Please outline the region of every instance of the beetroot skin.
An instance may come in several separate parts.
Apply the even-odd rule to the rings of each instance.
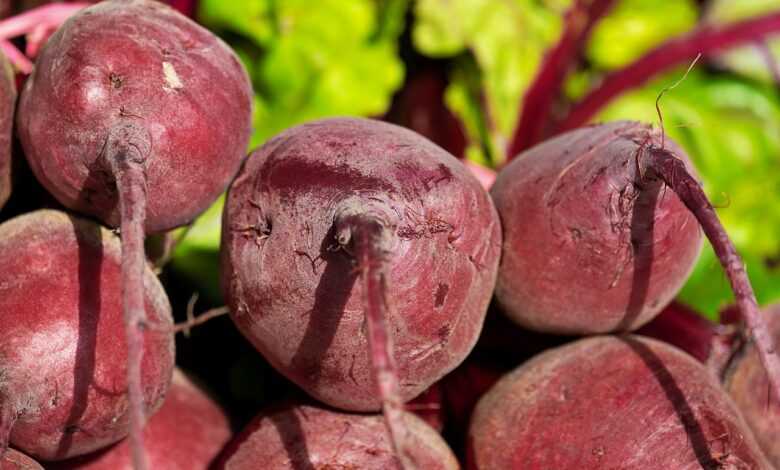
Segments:
[[[660,181],[644,182],[637,170],[638,151],[651,145],[661,146],[660,134],[637,122],[614,122],[579,129],[549,140],[521,154],[500,172],[491,192],[501,219],[504,233],[503,250],[496,290],[497,299],[508,315],[519,324],[533,330],[563,334],[586,334],[635,329],[648,321],[674,298],[693,267],[701,247],[702,235],[696,219],[672,191],[666,189]],[[684,153],[667,138],[664,145],[684,160]]]
[[[767,375],[754,344],[750,343],[734,358],[724,374],[724,385],[736,403],[755,435],[765,454],[776,467],[780,468],[780,400],[771,396]],[[776,344],[780,339],[780,303],[769,306],[765,310],[765,316],[773,333]]]
[[[19,452],[9,448],[6,453],[0,459],[0,470],[44,470],[43,467],[31,458]]]
[[[10,445],[42,460],[61,459],[93,451],[120,440],[128,434],[128,415],[126,367],[127,354],[120,298],[120,241],[114,234],[94,223],[53,210],[42,210],[11,219],[0,226],[0,395],[1,427],[11,425]],[[149,327],[144,333],[145,353],[141,371],[146,412],[151,415],[161,404],[173,372],[174,352],[170,306],[161,284],[147,266],[144,278]]]
[[[363,289],[350,247],[340,244],[345,233],[336,227],[345,214],[368,214],[382,220],[387,278],[387,300],[391,307],[386,329],[392,340],[404,402],[414,397],[459,364],[471,350],[479,334],[494,284],[500,248],[500,225],[489,197],[479,183],[459,161],[426,139],[401,127],[373,120],[342,118],[314,122],[288,129],[251,154],[230,190],[224,213],[222,248],[222,282],[235,324],[275,368],[319,400],[342,409],[365,411],[379,409],[382,401],[378,393],[367,342]]]
[[[477,404],[469,431],[470,447],[469,464],[471,469],[582,469],[668,470],[673,469],[771,469],[736,407],[712,374],[692,357],[670,345],[640,336],[613,337],[603,336],[579,340],[540,354],[501,379]]]
[[[299,405],[269,410],[255,418],[234,441],[227,446],[216,468],[220,470],[256,470],[262,462],[262,468],[275,469],[366,469],[401,470],[400,463],[394,454],[381,416],[340,413],[313,406]],[[403,413],[403,419],[415,445],[410,451],[412,459],[419,469],[434,470],[457,470],[459,466],[453,454],[439,434],[423,421],[410,413]]]
[[[16,89],[13,70],[10,64],[1,51],[0,54],[0,209],[6,202],[10,194],[11,188],[12,135],[16,100]]]
[[[161,408],[149,421],[144,429],[144,437],[150,468],[169,470],[193,470],[209,468],[212,462],[232,436],[227,418],[219,406],[197,387],[180,371],[175,370],[170,389]],[[90,455],[50,465],[50,470],[133,470],[129,442],[126,440],[106,450]]]
[[[169,7],[157,2],[142,0],[110,0],[84,9],[66,21],[45,44],[21,95],[18,116],[19,136],[33,171],[44,186],[66,207],[96,216],[113,226],[119,226],[117,192],[110,161],[113,141],[127,139],[144,160],[148,201],[145,223],[147,232],[157,232],[187,223],[209,206],[226,187],[237,170],[246,149],[251,131],[251,88],[246,72],[229,47],[211,33]]]

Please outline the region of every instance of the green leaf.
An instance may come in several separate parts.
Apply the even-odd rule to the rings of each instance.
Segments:
[[[694,0],[622,0],[617,2],[609,14],[600,21],[594,29],[587,47],[587,56],[596,68],[613,69],[626,65],[670,37],[688,31],[696,25],[698,18],[698,9]]]
[[[721,66],[744,76],[767,82],[774,82],[774,76],[771,70],[772,65],[766,57],[766,52],[770,53],[775,63],[780,63],[780,40],[777,35],[768,37],[764,45],[768,49],[763,51],[756,44],[743,47],[729,49],[712,59]],[[712,23],[719,24],[737,21],[767,13],[780,11],[780,0],[715,0],[710,2],[706,12],[705,21]]]
[[[414,45],[420,52],[431,57],[472,57],[476,67],[476,72],[469,60],[457,60],[454,66],[453,79],[447,94],[447,104],[465,124],[471,144],[467,152],[470,158],[481,163],[490,162],[498,164],[505,159],[503,153],[515,125],[523,93],[535,75],[544,53],[559,37],[561,25],[561,16],[571,1],[493,0],[420,0],[415,5]],[[495,155],[485,154],[493,151]]]
[[[771,267],[780,254],[780,242],[776,236],[780,231],[780,101],[776,92],[770,88],[736,78],[713,76],[694,71],[678,87],[664,95],[661,104],[667,134],[683,146],[696,166],[707,194],[717,207],[718,214],[740,253],[745,259],[759,299],[765,303],[780,299],[780,268]],[[684,300],[710,315],[715,315],[717,307],[732,299],[727,285],[722,280],[722,270],[712,268],[713,259],[703,255],[694,274],[683,292]],[[654,105],[656,97],[662,88],[675,81],[683,74],[681,70],[615,101],[600,114],[598,120],[633,119],[658,124]]]

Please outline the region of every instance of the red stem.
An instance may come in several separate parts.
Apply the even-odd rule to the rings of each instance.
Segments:
[[[614,4],[614,0],[577,0],[564,17],[564,30],[558,43],[547,52],[540,69],[533,82],[525,93],[517,127],[507,151],[507,160],[511,160],[516,155],[542,140],[550,122],[550,112],[555,100],[560,96],[560,90],[567,73],[581,51],[595,23],[608,12]]]
[[[119,194],[119,202],[121,215],[122,271],[122,298],[128,353],[128,394],[130,413],[130,429],[129,440],[133,465],[136,470],[144,470],[148,468],[148,463],[144,448],[142,432],[146,421],[141,374],[141,363],[143,355],[143,331],[146,326],[143,279],[145,267],[144,236],[144,224],[146,216],[146,176],[144,167],[145,155],[140,155],[139,149],[123,138],[116,146],[116,150],[109,155]]]
[[[17,70],[23,74],[28,75],[32,72],[33,64],[22,52],[18,50],[14,44],[7,40],[0,40],[0,53],[4,54]]]
[[[780,31],[780,11],[760,17],[757,17],[726,25],[705,25],[690,33],[671,40],[652,50],[630,65],[605,77],[602,83],[571,109],[567,117],[555,128],[559,132],[579,127],[587,122],[608,102],[621,93],[644,83],[654,76],[678,64],[691,61],[699,52],[706,56],[748,42],[754,41],[771,33]]]
[[[406,451],[407,433],[403,419],[403,403],[401,399],[397,368],[393,355],[392,340],[388,333],[389,302],[387,298],[386,253],[383,247],[383,238],[387,236],[385,225],[374,217],[362,215],[354,215],[346,218],[344,227],[349,227],[355,255],[361,277],[369,350],[387,428],[395,452],[405,470],[417,468]]]
[[[769,328],[761,314],[743,262],[721,223],[713,207],[707,198],[698,182],[688,173],[683,162],[666,149],[651,146],[647,156],[640,160],[650,173],[656,175],[677,194],[680,199],[696,217],[722,265],[730,282],[737,304],[752,336],[776,397],[780,399],[780,357],[775,353],[774,340]]]

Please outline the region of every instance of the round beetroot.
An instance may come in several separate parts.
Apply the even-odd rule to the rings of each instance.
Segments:
[[[128,158],[143,158],[148,198],[145,225],[148,232],[163,231],[189,222],[217,198],[237,171],[251,132],[251,88],[246,72],[229,47],[211,33],[166,5],[149,0],[109,0],[82,10],[67,20],[48,41],[37,59],[35,69],[27,81],[21,95],[18,116],[19,136],[32,169],[43,185],[66,207],[96,216],[113,226],[119,225],[120,218],[115,177],[112,170],[113,148],[123,138],[139,151]]]
[[[61,459],[94,451],[118,441],[128,434],[127,374],[125,365],[127,354],[120,298],[120,241],[112,232],[92,222],[52,210],[42,210],[14,218],[0,225],[0,379],[0,429],[10,432],[10,445],[42,460]],[[165,292],[149,267],[144,272],[145,304],[150,323],[143,336],[145,350],[141,370],[146,414],[151,414],[160,406],[171,379],[174,360],[174,346],[170,308]]]
[[[702,234],[696,219],[671,189],[667,190],[660,180],[646,181],[641,174],[641,150],[661,145],[660,133],[636,122],[614,122],[572,131],[538,145],[520,155],[500,171],[491,192],[502,222],[504,233],[503,250],[496,291],[497,300],[512,319],[526,328],[559,334],[586,334],[635,329],[647,322],[672,300],[687,278],[697,258],[702,242]],[[664,145],[683,159],[685,154],[667,138]]]
[[[144,435],[150,468],[169,470],[190,470],[207,469],[231,436],[228,420],[222,410],[202,391],[197,387],[180,371],[175,370],[170,389],[161,408],[149,421],[144,430]],[[133,470],[129,442],[125,440],[106,450],[90,455],[50,465],[51,470]]]
[[[264,469],[368,469],[402,470],[388,439],[381,416],[342,413],[312,406],[299,405],[276,408],[263,413],[254,419],[226,448],[216,468],[222,470],[255,470],[261,462]],[[457,461],[441,436],[423,421],[410,413],[404,413],[404,421],[415,445],[410,454],[418,469],[435,470],[455,470],[459,468]]]
[[[762,364],[757,350],[754,344],[750,343],[733,358],[724,375],[724,385],[736,403],[755,435],[765,454],[776,467],[780,467],[780,400],[772,396],[769,383],[765,369]],[[780,303],[769,306],[765,310],[765,316],[774,335],[775,342],[780,341]]]
[[[383,228],[383,262],[387,263],[386,300],[391,306],[386,330],[392,339],[403,401],[413,398],[460,363],[471,350],[479,334],[495,280],[500,244],[500,225],[489,197],[479,183],[459,161],[426,139],[401,127],[373,120],[344,118],[316,121],[287,130],[251,154],[228,193],[224,215],[222,245],[222,280],[231,314],[238,327],[275,368],[319,400],[346,410],[377,411],[382,403],[373,372],[366,331],[365,285],[357,280],[361,277],[354,246],[345,242],[350,233],[339,223],[355,213],[376,217]]]
[[[670,345],[640,336],[611,337],[605,336],[584,339],[542,353],[502,378],[477,404],[469,432],[469,464],[471,469],[623,469],[630,470],[722,468],[753,470],[770,468],[738,410],[712,374],[692,357]]]
[[[16,101],[16,89],[13,70],[10,64],[5,57],[0,51],[0,209],[4,205],[10,195],[11,185],[12,130],[13,132],[14,113]]]

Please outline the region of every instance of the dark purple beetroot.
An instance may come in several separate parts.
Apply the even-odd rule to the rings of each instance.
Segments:
[[[180,371],[175,370],[170,389],[161,408],[149,421],[144,430],[144,437],[150,468],[166,470],[190,470],[207,469],[231,437],[230,427],[224,412]],[[129,444],[126,440],[104,451],[63,462],[50,464],[49,469],[54,470],[133,470]]]
[[[736,403],[754,433],[756,439],[769,459],[776,467],[780,467],[780,400],[772,397],[769,382],[754,343],[748,343],[743,350],[738,352],[724,372],[724,385]],[[780,339],[780,304],[774,304],[764,309],[765,316],[773,333],[776,344]]]
[[[290,469],[324,470],[329,469],[368,469],[401,470],[401,464],[395,456],[381,416],[373,415],[349,414],[311,406],[300,405],[276,408],[260,414],[226,448],[216,468],[220,470]],[[410,453],[418,468],[428,470],[455,470],[459,468],[458,462],[440,435],[423,421],[410,413],[404,413],[403,417],[411,439],[415,444]]]
[[[648,321],[672,300],[685,281],[695,262],[701,246],[702,234],[696,219],[672,190],[666,190],[661,180],[643,181],[637,161],[641,150],[661,145],[660,133],[636,122],[615,122],[572,131],[533,147],[516,158],[500,172],[491,192],[501,219],[504,233],[503,250],[496,291],[497,300],[510,317],[524,327],[539,331],[564,334],[586,334],[635,329]],[[667,138],[664,145],[683,159],[685,154]]]
[[[340,245],[339,221],[352,214],[375,214],[385,228],[388,297],[392,307],[387,330],[392,338],[404,402],[416,396],[462,361],[478,339],[494,283],[500,245],[500,226],[488,195],[460,162],[421,136],[397,126],[373,120],[344,118],[318,121],[288,129],[252,154],[230,189],[225,208],[222,244],[222,279],[231,314],[239,329],[279,371],[324,403],[347,410],[377,411],[382,403],[377,391],[367,339],[362,287],[351,245]]]
[[[245,152],[251,130],[251,88],[245,71],[231,50],[210,32],[162,3],[143,0],[109,0],[83,10],[70,18],[48,41],[38,57],[35,70],[26,83],[20,99],[18,118],[20,139],[36,176],[66,207],[96,216],[113,226],[120,224],[118,199],[111,150],[123,140],[138,151],[127,158],[142,158],[148,196],[145,224],[147,232],[158,232],[188,223],[201,212],[224,190],[236,171]]]
[[[0,210],[8,199],[11,191],[11,175],[12,137],[14,117],[14,113],[16,101],[16,88],[13,70],[10,64],[1,51],[0,54]]]
[[[692,357],[670,345],[640,336],[613,337],[601,336],[582,340],[542,353],[504,377],[481,399],[472,418],[470,430],[469,464],[471,469],[582,469],[668,470],[673,469],[771,469],[736,407],[713,375]]]
[[[42,460],[61,459],[94,451],[116,442],[128,435],[127,354],[120,294],[120,241],[113,233],[93,222],[70,216],[60,211],[42,210],[14,218],[0,225],[0,385],[0,448],[9,430],[11,446]],[[150,268],[144,270],[145,298],[148,326],[143,335],[145,352],[141,366],[144,406],[147,416],[159,408],[170,383],[174,360],[174,346],[170,306],[161,285]]]
[[[43,467],[31,458],[13,449],[8,449],[6,453],[0,459],[0,470],[43,470]]]
[[[17,123],[19,136],[32,170],[44,186],[66,207],[95,216],[112,226],[121,226],[123,254],[123,297],[129,352],[128,375],[133,447],[137,468],[145,469],[141,440],[143,420],[139,366],[143,353],[141,336],[147,321],[142,301],[143,242],[145,233],[160,232],[189,222],[217,198],[237,171],[250,137],[252,91],[248,76],[235,54],[215,35],[166,5],[148,0],[109,0],[79,11],[62,25],[45,45],[21,94]]]

